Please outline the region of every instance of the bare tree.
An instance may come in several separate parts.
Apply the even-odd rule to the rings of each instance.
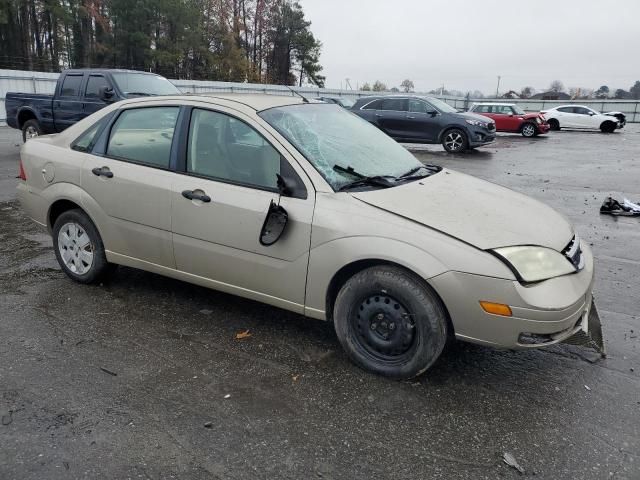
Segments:
[[[378,80],[376,80],[373,85],[372,90],[378,92],[385,91],[387,90],[387,86],[385,84]]]
[[[400,86],[406,94],[407,93],[412,92],[414,89],[414,83],[409,79],[404,79],[400,85]]]
[[[551,82],[550,87],[549,86],[550,91],[558,93],[563,92],[565,88],[563,83],[559,80],[555,80]]]
[[[529,98],[535,93],[535,89],[533,87],[529,86],[526,86],[522,88],[520,94],[521,98]]]

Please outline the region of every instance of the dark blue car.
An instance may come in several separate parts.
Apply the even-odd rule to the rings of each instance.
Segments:
[[[5,103],[7,123],[10,127],[22,130],[24,141],[35,136],[59,132],[88,116],[109,104],[121,100],[138,96],[169,95],[181,93],[173,84],[163,77],[155,74],[136,71],[108,69],[77,69],[63,71],[59,76],[54,95],[26,93],[7,93]]]

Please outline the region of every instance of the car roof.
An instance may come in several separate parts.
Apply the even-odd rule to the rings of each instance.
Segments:
[[[137,98],[125,101],[127,103],[153,103],[159,100],[178,100],[201,101],[207,103],[216,103],[216,99],[238,104],[240,106],[248,107],[255,111],[260,111],[272,108],[306,103],[301,97],[286,95],[254,94],[244,93],[206,93],[202,94],[190,94]],[[309,99],[309,103],[314,103],[321,104],[324,103],[313,99]]]
[[[513,103],[506,103],[488,102],[475,102],[474,105],[487,105],[506,106],[514,106],[517,104]]]

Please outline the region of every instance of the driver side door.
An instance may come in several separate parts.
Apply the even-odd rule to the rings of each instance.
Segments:
[[[173,182],[171,197],[173,245],[177,269],[205,281],[198,282],[217,289],[303,313],[312,219],[315,195],[311,184],[293,158],[287,158],[273,145],[268,133],[248,118],[240,118],[238,113],[221,107],[215,110],[192,108],[180,169]],[[258,241],[271,201],[284,206],[289,218],[282,237],[273,245],[265,246]],[[278,173],[301,187],[295,189],[295,195],[280,198],[276,182]]]

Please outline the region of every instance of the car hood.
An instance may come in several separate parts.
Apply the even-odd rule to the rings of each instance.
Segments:
[[[522,115],[516,115],[520,117],[521,117],[525,119],[533,119],[544,116],[540,113],[526,113]]]
[[[531,198],[508,189],[461,173],[445,169],[440,172],[424,179],[396,187],[363,192],[351,192],[354,197],[370,205],[413,221],[458,239],[483,250],[516,245],[538,245],[562,251],[573,238],[573,227],[563,216],[550,207]]]
[[[457,115],[465,119],[468,119],[479,120],[485,123],[492,123],[493,119],[487,117],[482,115],[470,112],[459,112],[461,113],[454,114],[452,115]]]

